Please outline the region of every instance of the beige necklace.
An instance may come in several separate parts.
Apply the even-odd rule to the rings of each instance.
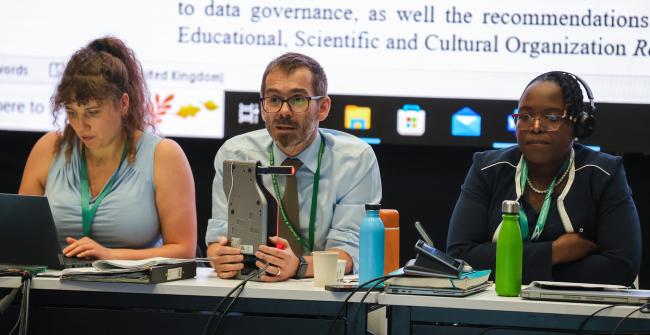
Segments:
[[[527,183],[534,192],[538,194],[545,194],[548,192],[548,188],[543,190],[538,189],[534,187],[529,177],[528,176],[526,177]],[[557,185],[561,184],[564,179],[567,175],[569,170],[570,170],[573,160],[572,158],[567,168],[559,179],[556,184]]]

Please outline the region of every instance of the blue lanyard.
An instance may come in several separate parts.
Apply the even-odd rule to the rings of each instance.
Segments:
[[[321,141],[318,153],[317,168],[314,175],[313,184],[312,198],[310,211],[309,228],[309,239],[307,242],[294,227],[291,223],[282,202],[276,175],[272,175],[272,179],[275,193],[278,200],[278,204],[280,209],[281,217],[283,221],[296,240],[301,244],[303,248],[309,252],[313,250],[315,230],[315,226],[317,205],[318,192],[320,176],[320,170],[322,158],[324,151],[325,140],[322,134],[320,133]],[[269,148],[270,164],[273,167],[274,163],[273,142]]]
[[[533,233],[529,236],[528,220],[523,206],[520,206],[519,216],[520,228],[523,240],[537,241],[543,231],[551,204],[551,200],[556,184],[557,176],[562,174],[565,170],[569,168],[570,158],[567,157],[560,170],[556,176],[553,179],[546,193]],[[525,189],[528,170],[527,164],[525,159],[522,159],[521,176],[520,181],[522,189],[522,196]]]

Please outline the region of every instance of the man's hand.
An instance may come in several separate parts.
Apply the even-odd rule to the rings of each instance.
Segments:
[[[274,282],[287,280],[295,275],[299,265],[300,261],[290,248],[288,241],[277,236],[269,237],[271,242],[277,245],[282,244],[285,249],[281,249],[264,245],[260,245],[259,249],[255,254],[256,257],[262,261],[256,261],[256,266],[261,269],[265,267],[266,265],[263,261],[269,264],[269,265],[264,274],[260,276],[260,279],[265,282]]]
[[[111,249],[104,247],[100,244],[92,239],[88,237],[84,237],[80,239],[76,239],[71,237],[66,237],[66,242],[69,244],[63,250],[63,254],[67,257],[72,257],[92,259],[111,259]]]
[[[228,240],[223,237],[219,241],[210,244],[207,250],[207,256],[211,258],[211,264],[217,273],[219,278],[225,279],[235,277],[238,271],[244,268],[243,261],[244,257],[241,253],[239,248],[236,248],[227,246]]]
[[[566,263],[582,259],[583,258],[597,250],[597,245],[593,242],[583,238],[579,233],[565,233],[552,242],[552,265]]]

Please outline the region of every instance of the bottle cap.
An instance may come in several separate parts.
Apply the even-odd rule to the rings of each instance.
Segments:
[[[365,204],[365,210],[380,210],[380,204],[376,203],[377,204]]]
[[[504,200],[502,203],[502,213],[517,214],[519,213],[519,204],[517,201],[511,200]]]

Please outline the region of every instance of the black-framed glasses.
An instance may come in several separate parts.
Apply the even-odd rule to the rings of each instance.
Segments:
[[[266,113],[277,113],[281,110],[284,103],[286,102],[290,110],[294,113],[303,113],[307,111],[309,107],[309,103],[313,100],[318,100],[324,97],[322,96],[311,96],[295,95],[285,99],[279,96],[272,96],[264,97],[260,98],[261,105],[263,109]]]
[[[515,122],[517,129],[521,131],[528,131],[534,128],[537,120],[539,123],[539,127],[547,131],[557,131],[560,127],[562,123],[561,120],[567,118],[567,114],[566,109],[562,115],[552,113],[548,114],[535,116],[531,114],[527,113],[519,113],[511,114]]]

